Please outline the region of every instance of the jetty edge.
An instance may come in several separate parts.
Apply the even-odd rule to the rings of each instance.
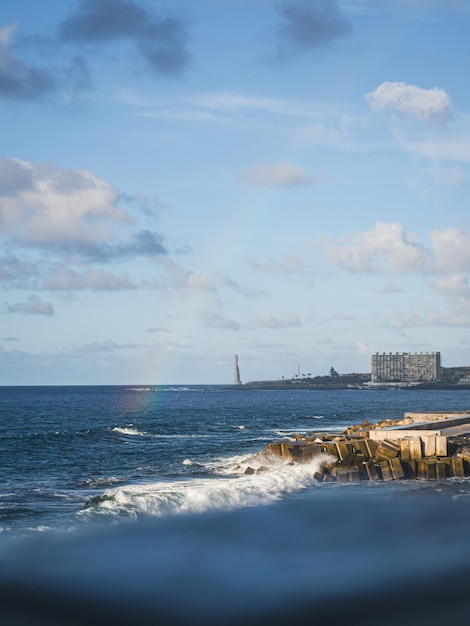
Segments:
[[[312,433],[308,435],[296,435],[291,439],[275,440],[265,446],[262,454],[279,457],[291,463],[307,463],[316,459],[322,461],[314,477],[320,482],[355,483],[363,481],[389,481],[407,479],[417,479],[435,481],[470,476],[470,412],[453,412],[404,413],[404,418],[373,423],[366,421],[349,427],[341,433]]]

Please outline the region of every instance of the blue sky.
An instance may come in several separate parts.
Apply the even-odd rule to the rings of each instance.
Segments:
[[[5,384],[113,384],[232,383],[233,355],[237,352],[243,381],[290,377],[298,372],[325,375],[332,365],[339,372],[369,372],[373,352],[441,351],[443,366],[470,365],[470,224],[468,179],[470,171],[470,92],[464,69],[470,61],[470,4],[463,0],[80,0],[3,0],[0,10],[0,383]]]

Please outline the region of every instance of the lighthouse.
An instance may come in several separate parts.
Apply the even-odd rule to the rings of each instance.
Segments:
[[[239,369],[238,360],[238,355],[234,355],[234,384],[237,385],[241,385],[240,373]]]

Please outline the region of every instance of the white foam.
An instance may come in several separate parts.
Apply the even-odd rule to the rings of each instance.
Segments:
[[[278,459],[271,459],[262,455],[257,455],[229,467],[225,464],[221,464],[218,478],[153,483],[145,485],[133,485],[107,490],[101,499],[91,507],[86,508],[80,513],[87,516],[97,514],[134,517],[144,514],[158,517],[179,514],[200,513],[212,510],[227,510],[270,503],[280,499],[283,494],[296,492],[313,484],[315,473],[327,457],[315,459],[308,464],[290,465]],[[256,473],[244,474],[248,466]],[[237,462],[235,457],[230,460]]]
[[[139,431],[139,430],[132,428],[124,428],[116,427],[112,429],[115,433],[116,432],[127,435],[136,436],[145,436],[148,434],[147,433]]]

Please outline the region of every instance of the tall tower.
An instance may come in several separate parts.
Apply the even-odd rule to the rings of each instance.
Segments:
[[[241,385],[240,373],[239,369],[238,360],[238,355],[234,355],[234,384],[237,385]]]

